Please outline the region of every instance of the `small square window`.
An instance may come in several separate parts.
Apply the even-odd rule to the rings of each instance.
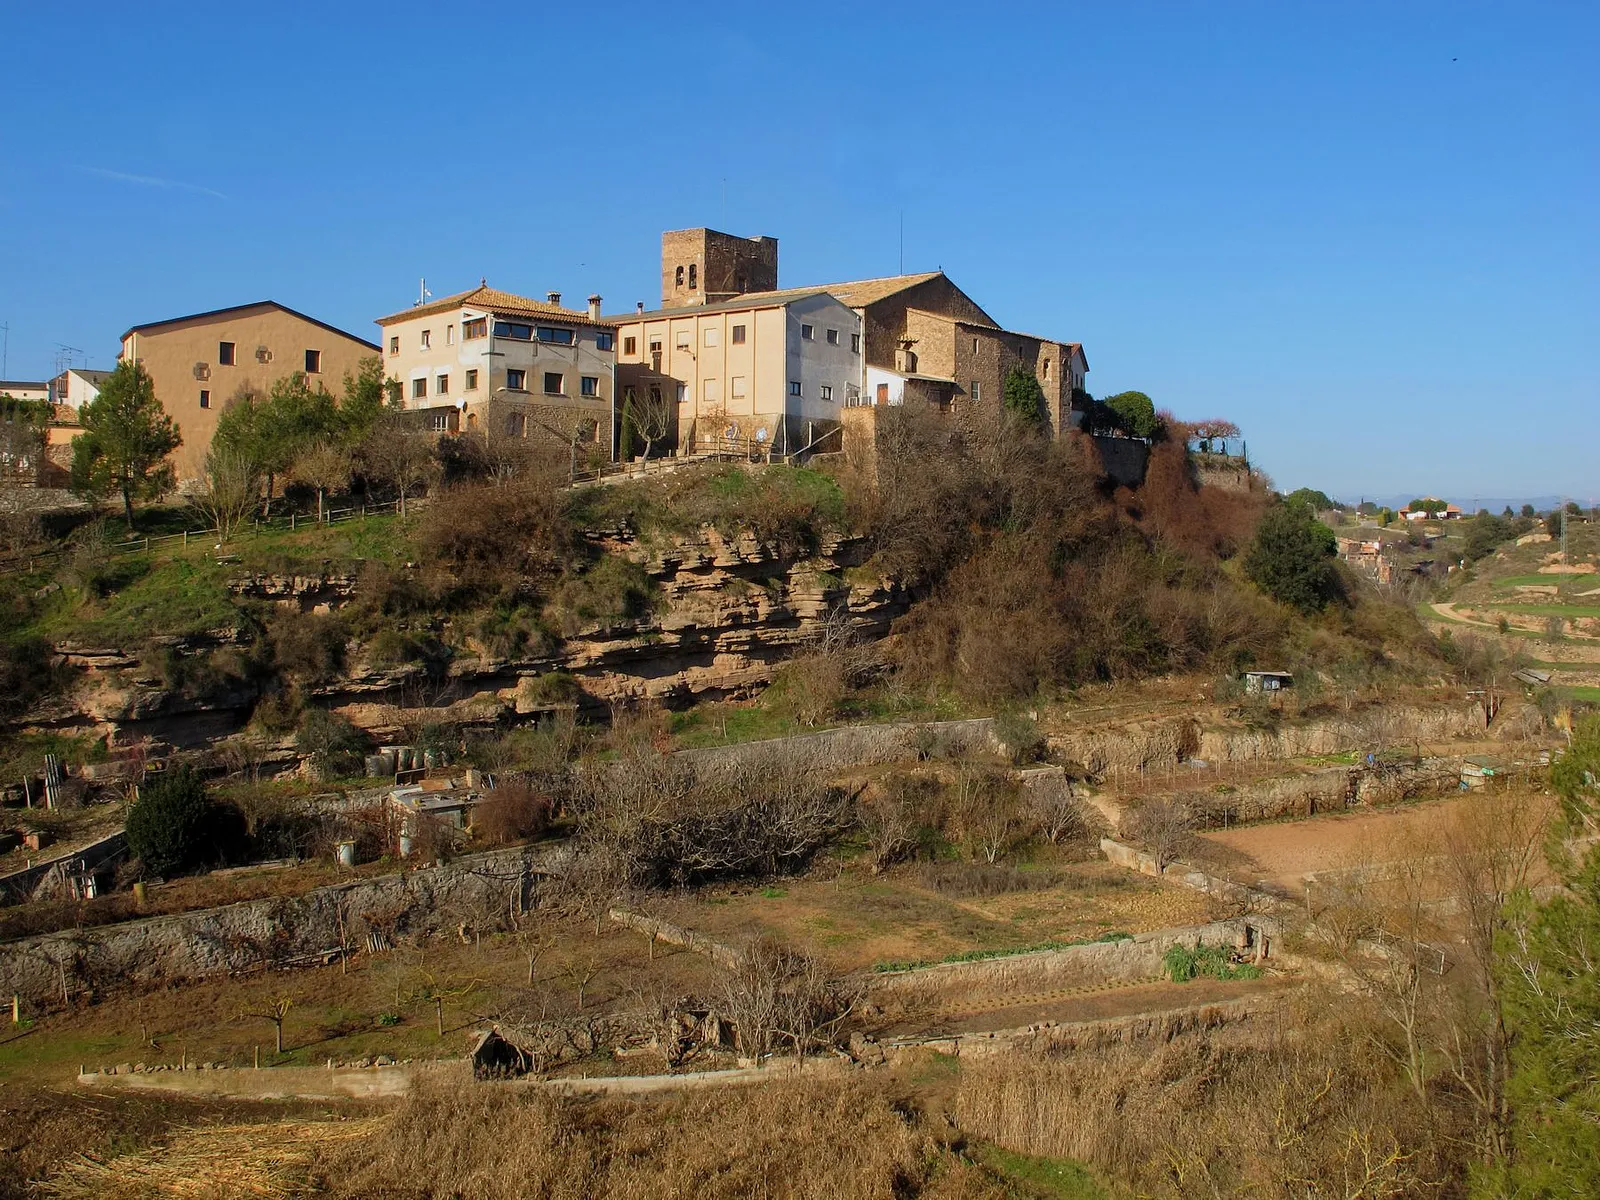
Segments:
[[[703,332],[704,345],[707,347],[715,347],[719,345],[719,332],[717,328],[713,327],[706,327]]]
[[[798,397],[802,395],[802,386],[800,381],[791,381],[789,387],[789,396]]]
[[[832,399],[832,389],[831,385],[821,385],[820,390],[820,399],[824,402],[830,402]]]
[[[235,365],[236,358],[235,353],[236,347],[234,342],[224,341],[219,343],[218,360],[220,365]]]
[[[199,407],[202,409],[210,409],[210,390],[201,390],[199,394]]]
[[[715,403],[721,400],[720,381],[715,378],[707,378],[702,382],[703,392],[703,401],[710,403]]]
[[[509,369],[506,376],[507,380],[506,389],[512,391],[525,391],[526,371],[516,369]]]
[[[421,349],[426,350],[431,349],[431,330],[424,329],[421,333]]]
[[[686,330],[678,331],[675,338],[675,348],[681,350],[688,350],[691,346],[691,336],[690,332]]]
[[[979,381],[972,379],[969,393],[971,398],[974,402],[981,400],[981,390]]]
[[[447,410],[440,412],[434,412],[430,418],[430,430],[438,432],[450,431],[452,412]]]
[[[545,372],[543,378],[543,389],[545,394],[552,395],[563,395],[564,377],[562,373],[556,372]]]
[[[801,336],[803,340],[814,340],[814,329],[812,325],[808,324],[802,324],[801,329]]]
[[[478,317],[463,322],[463,340],[471,340],[487,336],[487,317]]]
[[[732,326],[731,340],[734,345],[746,344],[746,326],[743,324],[736,324]]]
[[[637,353],[637,337],[625,337],[624,342],[623,354],[630,356]]]
[[[852,332],[850,345],[852,353],[859,354],[861,347],[861,334]]]
[[[830,345],[839,345],[839,330],[829,328],[826,332],[826,342]]]
[[[392,355],[398,355],[400,351],[400,339],[398,335],[392,335],[389,340],[389,353]]]
[[[465,390],[470,391],[475,391],[478,387],[478,369],[467,369],[465,373]]]
[[[412,399],[419,399],[426,398],[427,392],[427,382],[425,377],[412,379]]]
[[[599,331],[596,335],[596,349],[600,351],[609,351],[613,350],[614,344],[614,334],[609,331]]]
[[[587,397],[594,397],[598,395],[598,385],[599,381],[598,377],[582,376],[580,379],[580,395]]]
[[[316,374],[321,372],[321,350],[307,349],[304,358],[306,374]]]
[[[449,374],[439,374],[436,378],[436,383],[435,394],[440,396],[447,395],[449,391]]]
[[[730,382],[730,396],[733,398],[744,398],[746,395],[746,377],[742,376],[732,376]]]

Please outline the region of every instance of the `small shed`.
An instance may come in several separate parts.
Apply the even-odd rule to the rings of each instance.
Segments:
[[[1293,686],[1293,677],[1291,672],[1275,670],[1246,670],[1241,675],[1247,693],[1254,694],[1276,692]]]
[[[1461,771],[1461,784],[1464,789],[1473,789],[1485,787],[1488,782],[1504,771],[1504,764],[1498,759],[1488,755],[1469,755],[1463,759]]]

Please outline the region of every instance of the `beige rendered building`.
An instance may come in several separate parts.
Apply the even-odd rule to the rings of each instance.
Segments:
[[[613,322],[600,316],[600,296],[590,296],[586,311],[561,307],[559,292],[549,292],[544,302],[482,286],[380,318],[385,375],[406,408],[426,412],[430,427],[442,431],[489,429],[492,419],[495,433],[544,438],[602,447],[608,456],[614,443],[615,331]]]
[[[135,326],[123,334],[119,360],[138,361],[152,378],[156,396],[181,431],[183,442],[172,457],[180,484],[200,478],[220,413],[241,387],[266,391],[282,378],[303,372],[311,386],[338,393],[345,374],[355,375],[362,359],[378,354],[377,346],[271,300]]]
[[[838,449],[837,442],[824,444],[838,423],[841,408],[860,402],[861,354],[860,320],[855,312],[822,289],[753,295],[720,302],[672,307],[617,318],[618,380],[623,403],[666,405],[670,427],[666,441],[686,450],[737,449],[780,455]]]

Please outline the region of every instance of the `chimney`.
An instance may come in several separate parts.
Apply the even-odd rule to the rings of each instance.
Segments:
[[[598,294],[591,294],[588,298],[588,313],[591,320],[599,320],[601,313],[601,309],[602,297]]]
[[[559,291],[547,291],[547,302],[554,306],[560,306],[561,294]]]
[[[643,301],[636,301],[636,312],[641,315],[645,312],[645,305]]]

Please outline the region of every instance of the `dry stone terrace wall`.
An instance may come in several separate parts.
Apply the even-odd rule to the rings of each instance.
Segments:
[[[1274,917],[1253,915],[1204,925],[1157,930],[1116,941],[1029,952],[975,961],[939,964],[921,968],[858,976],[874,1003],[887,1010],[933,1003],[951,1004],[980,1003],[998,994],[1022,995],[1109,984],[1145,982],[1160,975],[1163,955],[1173,946],[1257,946],[1262,935],[1275,939],[1280,925]]]
[[[315,961],[340,945],[342,927],[346,946],[352,950],[372,931],[391,937],[456,931],[460,924],[499,926],[517,906],[527,907],[538,879],[563,869],[568,851],[561,846],[541,845],[466,857],[436,868],[371,877],[290,897],[273,898],[107,926],[43,935],[0,944],[0,993],[19,995],[32,1006],[60,1002],[64,989],[71,996],[113,988],[147,988],[194,981],[214,975]]]
[[[1047,740],[1054,755],[1078,763],[1094,775],[1164,769],[1197,758],[1212,763],[1278,760],[1343,753],[1349,751],[1485,735],[1484,711],[1476,704],[1457,703],[1438,706],[1384,706],[1263,729],[1216,725],[1208,726],[1189,716],[1054,733]]]

